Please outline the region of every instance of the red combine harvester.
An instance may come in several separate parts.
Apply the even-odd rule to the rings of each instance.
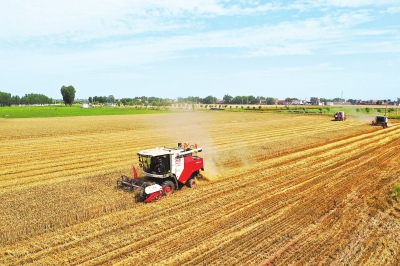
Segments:
[[[345,121],[347,118],[346,114],[342,111],[338,111],[340,112],[336,112],[334,115],[334,120],[337,121]]]
[[[197,147],[197,144],[186,144],[178,143],[178,148],[156,148],[145,150],[138,152],[139,165],[144,175],[144,178],[139,178],[135,167],[133,165],[133,178],[122,175],[117,181],[118,188],[128,188],[132,190],[137,189],[141,190],[139,196],[141,201],[148,202],[158,201],[162,196],[167,196],[173,193],[177,189],[181,188],[185,184],[191,188],[196,187],[196,177],[201,177],[200,170],[204,171],[203,158],[197,156],[197,153],[202,151],[202,148]]]

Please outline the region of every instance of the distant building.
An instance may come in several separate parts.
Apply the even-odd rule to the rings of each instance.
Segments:
[[[292,103],[292,101],[278,100],[277,99],[276,104],[281,105],[291,105]]]
[[[292,100],[292,103],[290,104],[295,105],[305,105],[306,101],[304,100]]]

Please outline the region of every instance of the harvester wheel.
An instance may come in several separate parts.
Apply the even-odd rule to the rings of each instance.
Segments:
[[[196,182],[194,178],[190,178],[186,184],[189,188],[192,188],[196,187]]]
[[[167,196],[173,193],[173,192],[175,188],[175,187],[172,181],[166,181],[162,183],[163,193],[166,197]]]

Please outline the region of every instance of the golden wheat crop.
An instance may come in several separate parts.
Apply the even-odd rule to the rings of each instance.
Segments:
[[[394,264],[400,260],[400,204],[389,195],[392,187],[400,181],[400,139],[400,123],[393,122],[392,126],[384,130],[350,118],[347,122],[334,122],[324,116],[218,112],[184,112],[167,114],[61,118],[1,120],[0,141],[0,264],[15,264],[154,265],[211,265],[366,264],[373,265]],[[175,146],[177,142],[196,142],[204,149],[200,156],[205,158],[205,177],[195,189],[183,188],[172,195],[152,204],[136,203],[133,194],[116,189],[116,180],[121,174],[130,175],[131,164],[137,164],[136,152],[158,146]]]

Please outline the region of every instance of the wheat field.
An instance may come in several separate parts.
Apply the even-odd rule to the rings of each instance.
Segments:
[[[396,265],[400,259],[400,205],[390,190],[400,182],[400,123],[391,121],[390,128],[374,127],[354,116],[345,121],[334,121],[327,116],[211,111],[194,111],[164,114],[24,119],[0,119],[0,264],[9,265],[249,265]],[[137,164],[137,151],[154,147],[175,146],[179,142],[194,142],[203,148],[205,171],[196,188],[192,189],[185,187],[155,203],[148,204],[135,202],[135,194],[116,189],[116,180],[122,175],[131,175],[131,166]]]

